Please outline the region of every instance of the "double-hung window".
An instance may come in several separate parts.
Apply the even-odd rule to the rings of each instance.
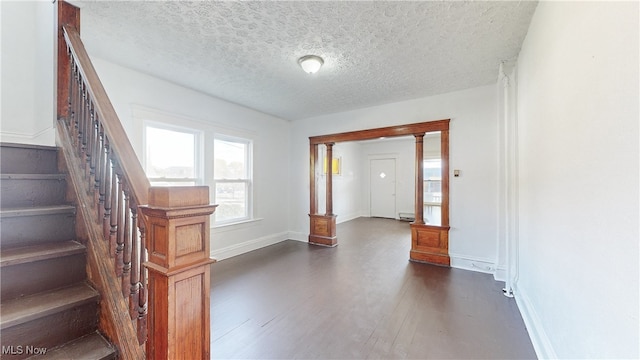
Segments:
[[[218,206],[215,212],[215,223],[219,225],[233,223],[251,219],[252,176],[251,165],[252,144],[250,140],[238,138],[216,135],[214,139],[214,182],[213,186],[215,201]]]
[[[202,135],[199,131],[149,123],[144,127],[145,145],[145,170],[150,182],[154,186],[185,186],[201,184],[201,175],[200,156],[201,148],[200,144]]]

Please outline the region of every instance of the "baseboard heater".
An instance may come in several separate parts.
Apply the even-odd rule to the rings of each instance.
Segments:
[[[414,213],[400,212],[399,215],[399,219],[402,221],[409,221],[411,222],[415,220],[415,215]]]

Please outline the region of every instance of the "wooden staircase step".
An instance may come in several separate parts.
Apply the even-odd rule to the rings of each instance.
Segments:
[[[0,143],[0,173],[57,173],[57,148],[53,147],[34,145],[7,143]]]
[[[0,330],[4,330],[8,328],[41,318],[86,304],[98,301],[99,293],[85,283],[79,283],[79,284],[65,288],[40,293],[30,296],[7,301],[0,305]]]
[[[50,205],[48,206],[6,208],[0,209],[0,226],[3,230],[0,233],[0,246],[3,250],[9,248],[28,246],[48,242],[54,242],[67,241],[76,238],[75,229],[75,207],[66,205]]]
[[[3,208],[12,208],[41,206],[65,204],[66,186],[66,179],[64,174],[0,174],[0,206]]]
[[[75,207],[67,205],[49,205],[47,206],[28,207],[12,208],[6,208],[0,209],[0,219],[16,217],[33,216],[49,215],[66,214],[75,214]]]
[[[66,360],[70,359],[83,360],[106,360],[115,359],[117,354],[113,346],[111,346],[99,333],[95,332],[85,336],[74,340],[59,347],[46,352],[44,355],[35,355],[27,359],[58,360]]]
[[[26,174],[0,174],[0,180],[65,180],[67,175],[63,174],[34,174],[28,173]]]
[[[0,267],[4,267],[49,259],[59,257],[63,257],[71,255],[84,253],[86,250],[85,246],[75,241],[67,241],[63,242],[47,243],[44,244],[7,249],[3,250],[0,256]]]

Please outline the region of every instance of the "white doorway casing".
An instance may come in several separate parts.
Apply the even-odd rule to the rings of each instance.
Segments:
[[[384,159],[370,159],[370,216],[375,217],[391,218],[396,219],[396,159],[392,158]]]

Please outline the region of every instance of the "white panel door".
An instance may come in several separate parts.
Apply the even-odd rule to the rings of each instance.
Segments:
[[[371,159],[370,163],[370,215],[373,217],[396,218],[396,172],[395,159]]]

